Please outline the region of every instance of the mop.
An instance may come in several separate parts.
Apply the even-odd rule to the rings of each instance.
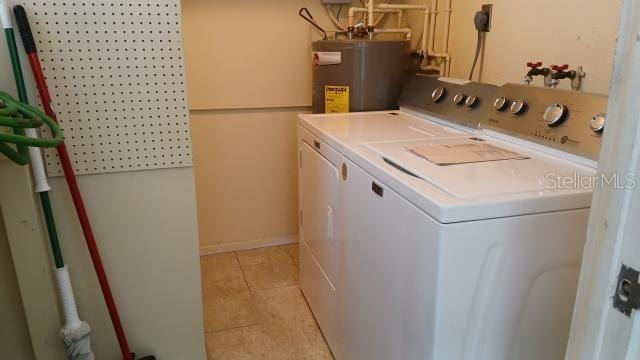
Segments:
[[[81,227],[83,231],[87,247],[94,267],[119,345],[123,360],[135,360],[135,354],[131,352],[117,309],[104,268],[87,213],[66,147],[63,141],[57,148],[58,153]],[[20,5],[16,5],[13,9],[20,34],[36,83],[45,113],[57,122],[56,116],[51,105],[51,99],[38,55],[35,41],[33,37],[25,9]],[[140,360],[151,360],[156,358],[152,356],[146,356]]]
[[[69,360],[94,360],[90,345],[90,326],[85,322],[80,320],[78,314],[70,279],[68,267],[64,262],[58,238],[55,221],[48,192],[51,190],[46,177],[42,156],[40,149],[32,146],[28,149],[34,180],[35,191],[39,194],[55,265],[55,275],[57,288],[65,319],[65,323],[60,332]],[[28,100],[24,83],[9,11],[4,0],[0,0],[0,19],[5,33],[17,89],[21,104],[27,104]],[[39,140],[37,132],[33,126],[24,131],[28,138]],[[11,99],[4,97],[0,94],[5,106],[12,103]],[[54,146],[59,145],[62,141],[62,135],[58,128],[59,136]],[[47,120],[57,127],[55,122],[42,114]]]

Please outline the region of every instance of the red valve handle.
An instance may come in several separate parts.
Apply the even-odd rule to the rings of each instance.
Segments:
[[[543,65],[543,63],[541,62],[527,62],[527,67],[534,69],[539,67]]]
[[[563,65],[553,65],[551,66],[552,70],[557,71],[563,71],[568,69],[569,67],[568,63]]]

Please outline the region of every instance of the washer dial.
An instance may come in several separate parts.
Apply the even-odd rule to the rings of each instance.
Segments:
[[[442,100],[446,94],[446,92],[445,88],[441,87],[438,87],[433,91],[431,95],[432,101],[436,103]]]
[[[494,101],[493,106],[496,111],[500,111],[500,112],[505,110],[509,102],[509,101],[507,98],[503,97],[499,97]]]
[[[477,105],[479,100],[477,96],[475,95],[471,95],[469,96],[468,96],[465,102],[465,106],[470,107],[468,108],[473,108]]]
[[[453,98],[453,101],[455,105],[462,105],[465,99],[466,99],[466,95],[463,93],[456,93]]]
[[[515,115],[519,115],[523,113],[526,109],[527,105],[525,101],[521,99],[517,99],[511,104],[510,108],[510,112]]]
[[[592,117],[592,118],[590,122],[590,126],[591,130],[597,133],[602,133],[604,129],[606,120],[606,114],[602,113],[599,113]]]
[[[546,109],[543,115],[543,118],[549,127],[554,127],[560,125],[566,118],[568,113],[568,109],[564,104],[554,103],[556,104],[549,105]]]

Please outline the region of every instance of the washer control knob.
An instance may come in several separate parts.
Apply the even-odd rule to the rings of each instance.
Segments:
[[[521,99],[517,99],[511,104],[510,108],[510,112],[515,115],[519,115],[523,113],[526,109],[527,105],[525,101]]]
[[[592,117],[590,124],[591,130],[597,133],[602,133],[604,129],[606,120],[606,114],[602,113],[599,113]]]
[[[466,95],[463,93],[456,93],[453,98],[453,101],[455,105],[462,105],[466,98]]]
[[[465,102],[465,105],[470,108],[473,108],[478,104],[479,100],[477,96],[475,95],[472,95],[468,96]]]
[[[436,103],[442,100],[446,94],[446,92],[445,88],[441,87],[438,87],[432,92],[431,97],[433,102]]]
[[[568,113],[568,109],[564,104],[554,103],[556,104],[549,105],[546,109],[543,115],[544,120],[549,127],[554,127],[560,125],[566,118]]]
[[[499,97],[494,101],[493,106],[495,110],[500,112],[505,110],[509,102],[509,100],[505,97]]]

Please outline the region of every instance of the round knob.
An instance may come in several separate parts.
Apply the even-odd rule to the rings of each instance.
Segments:
[[[466,97],[467,96],[463,93],[458,93],[454,95],[453,100],[454,104],[458,105],[462,105]]]
[[[606,118],[606,114],[602,113],[600,113],[594,116],[593,116],[590,122],[590,124],[591,130],[597,133],[602,133],[604,129]]]
[[[507,106],[509,101],[507,98],[503,97],[499,97],[494,101],[493,106],[496,111],[503,111],[505,110]]]
[[[543,118],[548,126],[553,127],[560,125],[566,118],[568,113],[568,110],[566,106],[558,103],[550,105],[546,108],[544,113]]]
[[[517,99],[512,103],[510,107],[510,111],[512,114],[517,115],[522,114],[526,108],[526,103],[525,101],[521,99]]]
[[[433,102],[437,102],[441,101],[444,97],[446,93],[446,90],[442,87],[437,87],[432,93],[431,97]]]
[[[465,102],[465,105],[470,108],[474,108],[478,103],[478,97],[475,95],[471,95],[469,96],[468,96]]]

